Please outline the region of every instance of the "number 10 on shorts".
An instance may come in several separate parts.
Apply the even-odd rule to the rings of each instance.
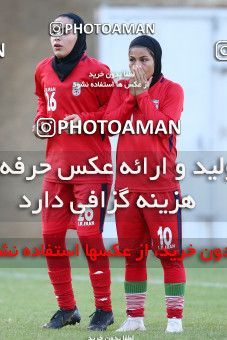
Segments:
[[[172,242],[172,232],[170,228],[168,227],[164,227],[160,226],[157,233],[160,239],[160,246],[162,249],[164,245],[167,248],[169,248]]]

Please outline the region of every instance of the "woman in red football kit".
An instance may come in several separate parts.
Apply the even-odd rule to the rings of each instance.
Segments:
[[[86,34],[80,30],[67,32],[66,28],[74,24],[83,28],[84,22],[80,17],[72,13],[60,14],[51,26],[54,32],[63,29],[62,35],[52,35],[50,39],[54,56],[43,60],[38,64],[35,72],[36,94],[38,98],[38,107],[33,131],[37,138],[47,138],[46,161],[52,168],[44,176],[42,200],[46,199],[45,192],[49,194],[49,202],[48,207],[43,207],[42,214],[42,230],[45,248],[51,248],[54,254],[60,246],[61,251],[66,250],[65,239],[68,227],[76,228],[83,250],[87,247],[105,251],[102,235],[106,206],[100,204],[101,191],[105,193],[106,205],[107,203],[113,176],[102,174],[78,174],[67,180],[63,179],[70,174],[71,165],[75,167],[84,165],[88,166],[88,158],[99,156],[96,163],[101,170],[105,163],[111,163],[111,149],[108,137],[98,132],[92,135],[80,134],[70,134],[66,131],[54,133],[53,122],[57,123],[61,120],[76,122],[79,118],[79,114],[85,117],[91,115],[97,118],[102,118],[112,91],[112,80],[106,76],[109,72],[109,68],[97,60],[88,56],[86,52]],[[73,324],[80,322],[80,316],[74,296],[71,280],[71,268],[68,256],[55,257],[46,256],[49,276],[60,308],[53,316],[50,321],[42,327],[47,328],[60,328],[66,325]],[[94,293],[96,310],[88,326],[88,330],[105,330],[113,321],[110,293],[110,276],[109,261],[107,257],[99,257],[94,262],[87,254],[90,278]],[[70,202],[75,203],[74,208],[80,203],[87,203],[91,190],[94,190],[99,202],[98,207],[86,208],[85,212],[78,215],[73,214],[70,207]],[[110,87],[101,87],[93,86],[94,79],[89,74],[101,74],[99,81],[108,83]],[[52,205],[57,202],[56,195],[63,201],[63,207],[56,209]],[[61,168],[61,176],[57,170]],[[48,133],[53,136],[48,139]],[[49,133],[45,128],[50,127]]]
[[[126,306],[128,318],[117,331],[145,330],[143,319],[147,285],[147,271],[146,267],[147,253],[141,258],[141,249],[147,244],[160,259],[164,272],[165,293],[168,323],[166,332],[182,332],[182,318],[184,299],[184,291],[186,279],[184,267],[182,261],[171,261],[171,256],[164,250],[181,254],[181,244],[182,240],[181,227],[181,210],[173,214],[167,214],[158,208],[138,207],[137,200],[140,194],[150,205],[156,197],[158,204],[163,204],[164,200],[168,199],[167,211],[174,210],[176,203],[176,199],[180,197],[180,189],[176,177],[175,164],[177,152],[176,147],[176,133],[167,133],[160,132],[156,134],[133,134],[129,132],[119,135],[117,151],[117,164],[116,187],[117,191],[128,187],[129,193],[125,196],[130,204],[128,208],[118,208],[116,212],[116,221],[119,244],[122,249],[129,248],[132,256],[126,257],[125,284]],[[114,90],[105,115],[105,119],[118,119],[123,124],[130,119],[134,129],[139,119],[145,127],[147,120],[152,120],[155,129],[162,120],[167,130],[170,119],[176,123],[180,118],[183,107],[183,91],[180,85],[165,78],[161,72],[161,59],[162,51],[160,45],[154,38],[144,35],[138,37],[132,41],[129,47],[129,66],[134,75],[129,82],[123,79]],[[147,159],[147,173],[123,175],[118,168],[125,161],[133,170],[139,162],[143,170],[144,159]],[[157,166],[160,166],[160,173],[157,177]],[[139,87],[132,86],[135,81]]]

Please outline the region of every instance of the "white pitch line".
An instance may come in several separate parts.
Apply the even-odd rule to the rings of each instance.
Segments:
[[[40,274],[32,273],[30,274],[18,272],[0,272],[0,278],[16,279],[21,280],[26,280],[30,279],[35,280],[43,280],[49,282],[49,278],[47,274]],[[227,288],[227,284],[218,282],[213,282],[195,281],[187,282],[187,286],[200,287],[216,288],[223,289]],[[80,281],[84,282],[89,280],[89,277],[84,275],[72,275],[72,279],[76,281]],[[115,283],[122,283],[124,282],[124,278],[119,276],[112,276],[112,282]],[[163,285],[163,280],[153,279],[152,280],[148,280],[148,283],[155,285]]]

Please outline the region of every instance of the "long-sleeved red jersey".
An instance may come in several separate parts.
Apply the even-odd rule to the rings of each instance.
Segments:
[[[176,133],[166,135],[161,132],[157,134],[133,134],[127,132],[119,135],[117,151],[117,166],[116,189],[128,187],[130,191],[141,192],[161,192],[179,189],[179,182],[175,179],[176,173],[175,164],[177,155],[176,142]],[[149,90],[137,96],[132,96],[126,87],[115,87],[105,115],[104,119],[117,119],[124,123],[127,119],[132,119],[133,127],[139,119],[145,125],[148,120],[153,120],[154,127],[161,119],[167,127],[169,120],[176,122],[180,119],[183,108],[183,88],[178,84],[166,79],[162,76],[159,81],[152,86]],[[144,157],[147,157],[147,174],[125,175],[120,173],[120,165],[125,161],[132,169],[136,169],[135,160],[139,160],[142,166]],[[161,166],[161,174],[155,181],[148,178],[156,175],[156,166]],[[162,159],[166,157],[166,174],[162,174]],[[122,81],[123,85],[128,83]]]
[[[102,82],[110,85],[114,83],[110,77],[106,77],[109,72],[109,68],[97,60],[88,56],[85,52],[78,64],[65,80],[61,82],[52,67],[52,57],[42,60],[37,66],[35,74],[36,94],[38,97],[38,107],[35,122],[40,118],[54,118],[56,122],[63,119],[67,116],[73,114],[80,114],[89,118],[89,114],[98,119],[102,119],[104,113],[113,89],[113,86],[106,87],[94,86],[97,80],[88,75],[92,74],[101,75],[97,82]],[[47,140],[46,155],[46,162],[50,164],[52,169],[44,176],[47,181],[62,182],[57,175],[57,169],[61,168],[62,174],[66,176],[70,175],[70,166],[85,165],[91,170],[88,164],[88,159],[93,157],[98,156],[97,165],[101,170],[106,163],[111,163],[111,149],[109,139],[106,135],[102,135],[98,132],[91,135],[82,134],[78,135],[69,135],[65,131],[60,134],[57,134]],[[90,183],[111,183],[112,179],[111,175],[96,174],[92,175],[75,175],[73,179],[65,181],[68,183],[87,182]],[[82,83],[90,85],[87,87],[80,86]]]

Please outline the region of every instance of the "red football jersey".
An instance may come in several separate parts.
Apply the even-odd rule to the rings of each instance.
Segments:
[[[38,97],[38,107],[35,122],[40,118],[52,118],[57,122],[72,114],[79,114],[89,118],[88,113],[96,117],[96,119],[101,119],[104,113],[113,89],[113,81],[110,77],[105,77],[109,72],[109,68],[97,60],[88,56],[85,52],[80,61],[63,82],[60,81],[51,64],[53,57],[42,60],[37,66],[35,74],[36,94]],[[56,134],[47,140],[46,155],[46,160],[51,166],[52,170],[45,174],[45,179],[49,181],[62,182],[57,175],[57,169],[60,168],[64,177],[70,175],[70,166],[81,166],[86,165],[88,169],[93,170],[89,166],[88,159],[93,157],[98,156],[98,161],[94,162],[101,170],[106,163],[111,163],[111,148],[108,136],[101,135],[99,131],[91,135],[82,134],[78,135],[69,135],[65,131],[60,134]],[[65,183],[87,182],[92,183],[111,183],[112,179],[112,175],[95,174],[87,175],[79,174],[74,176],[73,179],[65,181]],[[105,82],[112,86],[106,87],[94,86],[97,80],[91,77],[90,73],[100,75],[99,82]],[[90,85],[88,87],[81,86],[82,83]]]
[[[179,182],[175,179],[176,173],[175,163],[177,154],[176,143],[176,133],[168,134],[161,132],[157,134],[133,134],[127,132],[119,135],[117,150],[117,166],[116,189],[128,187],[130,191],[141,192],[161,192],[179,189]],[[162,119],[167,129],[169,120],[173,120],[176,124],[180,119],[183,108],[183,88],[178,84],[166,79],[162,76],[159,81],[152,86],[149,90],[135,97],[130,94],[129,89],[125,86],[126,82],[122,81],[122,87],[116,87],[113,92],[104,119],[119,119],[122,123],[131,118],[133,127],[136,128],[136,121],[140,120],[145,127],[147,120],[153,120],[154,128]],[[120,173],[120,166],[124,161],[133,169],[137,169],[135,162],[137,160],[141,163],[143,173],[143,159],[147,157],[147,174],[131,174],[125,175]],[[157,174],[157,166],[160,166],[160,175],[155,181],[148,178],[153,177]],[[164,156],[166,159],[166,173],[162,166]]]

